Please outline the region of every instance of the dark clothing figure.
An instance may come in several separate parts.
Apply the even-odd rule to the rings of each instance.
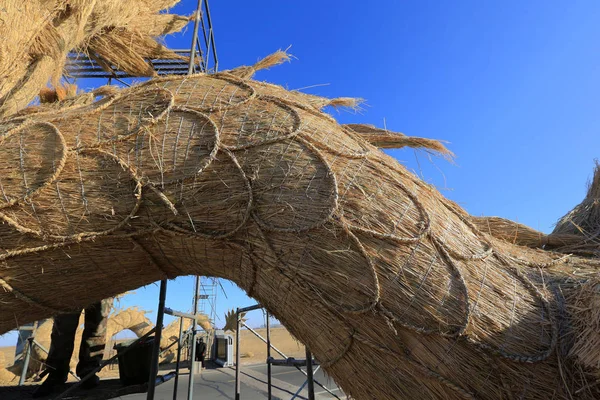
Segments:
[[[54,318],[54,323],[51,335],[51,345],[46,363],[47,367],[48,377],[35,393],[33,397],[41,397],[52,393],[55,387],[64,384],[67,380],[70,369],[70,362],[74,349],[74,343],[81,313],[60,314]],[[84,320],[84,328],[79,353],[79,361],[76,368],[76,373],[81,379],[100,365],[103,357],[106,340],[107,319],[113,302],[112,298],[94,304],[85,309]],[[84,387],[92,388],[98,385],[99,378],[95,376],[83,383]]]
[[[196,347],[196,351],[195,360],[201,362],[201,367],[204,368],[204,361],[206,353],[206,345],[201,337],[197,339]]]

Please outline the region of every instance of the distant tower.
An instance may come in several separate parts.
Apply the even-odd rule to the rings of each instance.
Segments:
[[[212,326],[214,327],[216,322],[216,316],[217,296],[220,285],[218,279],[213,277],[197,277],[195,287],[195,291],[198,301],[197,312],[208,316]]]

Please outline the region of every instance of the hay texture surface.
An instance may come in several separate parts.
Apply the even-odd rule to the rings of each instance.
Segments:
[[[596,399],[599,395],[598,346],[573,345],[585,330],[598,328],[598,312],[586,311],[585,305],[597,304],[598,260],[522,246],[484,229],[465,212],[371,144],[420,146],[433,151],[447,152],[437,141],[408,141],[406,136],[359,126],[342,126],[319,109],[336,101],[286,91],[280,87],[251,80],[252,71],[274,63],[280,56],[266,63],[218,74],[157,79],[130,89],[108,93],[94,102],[48,111],[42,109],[5,121],[0,128],[0,281],[0,332],[59,312],[79,309],[93,302],[161,279],[192,274],[229,278],[264,305],[294,336],[303,341],[346,393],[356,399]]]
[[[81,52],[82,56],[96,60],[107,71],[115,69],[137,76],[154,76],[155,72],[147,59],[180,58],[157,41],[156,37],[181,30],[189,21],[188,17],[158,12],[176,4],[179,0],[57,0],[7,0],[2,2],[0,9],[0,93],[0,120],[26,107],[52,77],[55,84],[62,74],[68,52],[75,50]]]

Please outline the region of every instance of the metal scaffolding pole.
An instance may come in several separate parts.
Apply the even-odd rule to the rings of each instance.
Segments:
[[[313,371],[313,364],[312,355],[309,348],[307,346],[306,349],[306,360],[308,389],[308,400],[315,400],[314,384]]]
[[[196,362],[195,360],[196,346],[197,322],[195,318],[192,322],[192,334],[191,338],[192,342],[191,348],[190,363],[190,374],[188,388],[188,399],[193,399],[194,384],[195,370]],[[194,300],[193,315],[197,315],[198,311],[198,296],[200,285],[200,277],[196,275]]]
[[[156,378],[158,374],[160,349],[160,343],[162,334],[164,315],[165,303],[167,287],[167,279],[161,279],[159,300],[156,323],[155,327],[156,333],[155,333],[151,368],[148,385],[147,400],[153,400],[154,398],[156,383]]]
[[[240,382],[240,309],[238,308],[236,312],[236,359],[235,382],[236,380],[235,387],[235,400],[240,400],[240,391],[241,387]]]
[[[269,354],[267,357],[267,366],[269,370],[272,365],[280,365],[293,366],[301,373],[308,378],[307,379],[292,399],[296,398],[309,381],[308,376],[308,372],[303,370],[301,367],[310,363],[314,364],[312,358],[308,358],[305,360],[296,360],[290,359],[281,351],[270,343],[270,323],[267,321],[267,339],[246,324],[240,320],[240,314],[246,312],[263,308],[260,304],[256,305],[237,309],[236,314],[237,323],[236,332],[239,332],[240,327],[242,326],[252,333],[263,342],[268,345],[268,352],[272,349],[284,358],[286,360],[274,360]],[[239,360],[238,356],[239,352],[240,343],[239,339],[240,335],[236,334],[236,400],[239,399],[239,367],[238,369]],[[319,386],[331,395],[337,399],[341,398],[324,385],[318,381],[314,379],[314,373],[321,367],[319,366],[313,371],[313,377],[309,380]],[[268,383],[268,389],[272,391],[272,385]]]
[[[291,400],[295,400],[296,398],[300,396],[300,394],[306,385],[307,385],[309,381],[307,378],[297,391],[292,397]],[[313,372],[313,374],[317,372],[320,368],[320,364]],[[333,396],[339,399],[339,397],[335,395]],[[313,399],[314,400],[314,396]]]
[[[180,327],[179,340],[175,343],[178,343],[178,350],[175,377],[176,378],[174,387],[173,398],[175,400],[177,399],[177,393],[178,377],[180,365],[181,355],[181,346],[183,342],[184,333],[183,324],[184,319],[187,318],[191,320],[195,325],[197,318],[197,316],[190,314],[177,311],[173,310],[169,308],[165,308],[165,314],[166,314],[180,318]],[[194,346],[192,346],[192,357],[190,357],[190,380],[192,387],[188,387],[188,400],[191,400],[193,397],[193,381],[192,370],[194,363],[195,353]]]
[[[217,73],[218,69],[218,63],[219,63],[218,59],[217,52],[214,35],[212,24],[212,22],[208,0],[204,0],[205,11],[206,13],[209,31],[210,47],[212,50],[214,61],[214,68],[213,72]],[[207,53],[209,53],[208,48],[209,48],[207,43]],[[208,71],[208,60],[207,62],[207,73]]]
[[[194,65],[198,38],[198,31],[200,23],[201,13],[201,6],[202,8],[201,0],[198,1],[194,23],[194,27],[191,47],[190,50],[190,58],[188,70],[188,75],[192,75],[195,71]]]
[[[268,311],[266,311],[266,319],[267,353],[267,365],[268,387],[268,400],[271,400],[272,396],[272,376],[271,353],[270,330],[270,316]]]
[[[181,349],[183,338],[184,317],[180,317],[180,327],[178,345],[176,363],[175,377],[173,393],[173,400],[177,400],[177,393],[179,377],[179,370],[181,358]]]
[[[27,337],[26,351],[22,370],[19,382],[18,386],[19,385],[20,386],[24,385],[26,378],[29,366],[30,359],[33,346],[33,341],[34,337],[32,336],[28,338]]]

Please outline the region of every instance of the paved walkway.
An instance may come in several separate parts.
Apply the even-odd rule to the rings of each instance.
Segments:
[[[272,384],[274,389],[278,390],[277,396],[283,400],[289,400],[306,380],[306,376],[294,367],[272,366]],[[329,378],[319,369],[314,375],[315,385],[315,394],[318,399],[335,399],[338,397],[345,400],[345,396],[337,386],[333,380]],[[263,387],[265,392],[267,389],[267,367],[264,363],[259,365],[249,366],[246,367],[242,366],[241,373],[258,382],[258,385]],[[303,396],[297,398],[304,399],[307,395],[306,386],[300,394]],[[320,387],[318,383],[326,387]],[[332,394],[324,389],[327,388]]]
[[[231,368],[206,369],[200,374],[196,375],[194,382],[194,400],[223,399],[235,400],[235,370]],[[267,366],[262,364],[253,366],[242,366],[241,373],[241,400],[262,400],[267,398]],[[273,366],[272,374],[273,390],[272,399],[289,400],[304,382],[306,377],[294,367]],[[155,400],[173,400],[174,379],[156,387]],[[315,379],[325,386],[342,399],[346,399],[333,381],[329,379],[319,370],[315,375]],[[184,369],[184,373],[180,376],[177,393],[177,400],[187,400],[189,376]],[[337,399],[315,383],[315,393],[317,399]],[[146,400],[146,393],[123,396],[118,398],[125,400]],[[296,399],[307,399],[307,393],[305,388]]]
[[[197,374],[194,381],[193,400],[226,399],[235,400],[235,368],[215,368],[204,370],[201,374]],[[123,387],[117,378],[102,379],[100,386],[90,391],[78,389],[71,395],[67,396],[64,400],[103,400],[108,398],[128,400],[145,400],[147,397],[145,385]],[[240,400],[262,400],[267,398],[267,365],[262,364],[250,366],[242,366],[240,373],[241,381]],[[273,366],[272,373],[272,400],[290,400],[305,381],[305,376],[294,367],[278,366]],[[315,382],[315,389],[316,399],[327,400],[345,397],[335,385],[333,381],[327,378],[322,371],[318,370],[315,374],[315,380],[328,388],[333,394],[329,393]],[[17,400],[30,399],[38,384],[29,384],[22,387],[0,387],[0,400]],[[172,400],[175,380],[172,379],[156,387],[154,400]],[[178,382],[177,395],[177,400],[187,400],[189,377],[188,370],[184,368]],[[296,399],[306,400],[308,395],[305,387]],[[163,369],[160,373],[164,376],[170,370]],[[53,398],[56,393],[48,398]]]

